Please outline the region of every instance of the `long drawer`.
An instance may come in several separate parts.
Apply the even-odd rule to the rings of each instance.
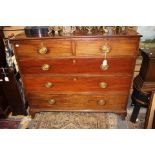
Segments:
[[[29,96],[29,101],[31,108],[38,109],[36,108],[43,109],[51,110],[55,111],[76,110],[82,110],[89,111],[93,110],[104,111],[120,110],[124,110],[126,106],[124,103],[126,103],[128,98],[128,95],[65,95],[61,94],[57,95],[49,94],[41,94],[41,92],[39,93],[31,93],[27,96]]]
[[[134,63],[135,59],[131,57],[126,57],[122,58],[107,58],[109,67],[104,69],[105,68],[101,68],[101,65],[103,61],[103,58],[79,58],[53,59],[32,59],[26,60],[28,59],[20,60],[18,63],[20,67],[20,70],[22,74],[75,74],[79,73],[84,74],[101,74],[106,75],[115,74],[132,74],[133,66],[134,68]]]
[[[132,79],[131,76],[124,77],[122,76],[100,76],[96,77],[90,76],[51,76],[42,75],[40,76],[34,75],[24,75],[23,78],[24,84],[27,91],[40,91],[45,93],[48,92],[98,92],[102,93],[109,92],[109,93],[120,92],[126,93],[129,91],[131,80]]]

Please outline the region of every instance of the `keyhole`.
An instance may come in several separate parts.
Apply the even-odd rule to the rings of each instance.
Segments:
[[[77,63],[76,62],[75,58],[74,60],[73,58],[73,64]]]

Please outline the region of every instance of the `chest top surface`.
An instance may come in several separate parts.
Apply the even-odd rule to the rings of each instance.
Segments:
[[[125,38],[134,38],[132,37],[140,38],[141,36],[140,34],[135,31],[131,30],[125,30],[127,31],[118,32],[114,31],[106,33],[97,32],[92,34],[89,34],[82,32],[71,34],[64,34],[62,33],[58,35],[48,35],[48,34],[44,36],[39,37],[37,36],[28,36],[28,37],[23,33],[20,34],[11,39],[12,41],[21,40],[28,40],[45,39],[68,39],[89,38],[96,38],[100,39],[104,38],[102,39],[109,38],[120,38],[118,37]]]

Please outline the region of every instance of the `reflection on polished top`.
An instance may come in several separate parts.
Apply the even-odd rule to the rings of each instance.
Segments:
[[[147,49],[143,49],[142,51],[142,54],[148,55],[146,56],[149,57],[155,58],[155,48],[151,48]]]
[[[90,34],[88,34],[88,31],[84,32],[77,31],[73,33],[70,33],[66,34],[62,32],[61,32],[58,34],[57,35],[53,34],[47,34],[49,33],[43,34],[31,35],[27,35],[27,36],[23,33],[17,35],[13,38],[12,39],[12,40],[25,39],[33,39],[46,38],[44,39],[49,38],[96,38],[113,37],[137,37],[135,36],[141,37],[141,35],[137,32],[131,29],[127,29],[129,30],[119,31],[113,30],[106,32],[108,33],[99,32],[95,32],[95,31]]]

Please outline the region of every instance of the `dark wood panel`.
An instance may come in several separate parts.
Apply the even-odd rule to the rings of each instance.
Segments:
[[[25,115],[27,114],[25,104],[25,102],[22,95],[23,95],[21,91],[22,88],[19,82],[15,77],[14,72],[15,72],[13,68],[4,68],[5,73],[9,79],[9,81],[5,81],[4,78],[4,73],[2,69],[0,67],[0,79],[4,81],[0,81],[0,86],[1,92],[3,96],[5,99],[3,104],[5,104],[11,107],[12,115]]]
[[[128,97],[127,95],[85,95],[64,95],[60,94],[56,95],[50,94],[41,94],[41,92],[39,93],[31,93],[29,94],[29,98],[30,104],[32,108],[44,109],[48,108],[47,109],[52,111],[52,110],[56,111],[57,110],[89,110],[87,111],[94,110],[101,110],[99,111],[106,110],[125,110],[126,106],[125,104],[123,103],[127,101]],[[51,99],[55,101],[51,104],[50,104]]]
[[[155,51],[155,48],[153,48],[149,50],[145,50],[141,52],[143,58],[142,65],[140,71],[140,75],[142,79],[146,82],[154,82],[155,80],[155,70],[154,72],[155,68],[155,53],[154,55]]]
[[[3,27],[0,26],[0,67],[6,67],[7,64],[6,61],[5,46],[3,40],[4,38]]]
[[[79,74],[77,73],[86,74],[101,74],[106,75],[115,74],[123,74],[127,75],[132,74],[134,65],[135,59],[130,57],[127,57],[123,58],[107,58],[109,67],[107,70],[103,70],[101,69],[101,65],[103,61],[103,58],[76,58],[70,59],[72,58],[60,59],[39,59],[32,60],[34,59],[26,60],[20,60],[19,62],[20,70],[22,74],[52,74]],[[49,69],[49,70],[44,71],[43,69],[42,71],[42,67],[44,64],[48,64],[50,66]]]
[[[124,92],[124,93],[128,92],[130,87],[131,77],[113,76],[93,77],[89,77],[69,76],[45,76],[47,75],[42,76],[26,75],[24,76],[23,77],[23,82],[24,80],[25,87],[28,92],[31,91],[48,92],[98,92],[103,93],[108,92],[112,93],[113,92]],[[107,87],[105,88],[101,88],[100,85],[101,82],[107,83]],[[52,85],[49,89],[45,85],[49,82],[53,84]]]

